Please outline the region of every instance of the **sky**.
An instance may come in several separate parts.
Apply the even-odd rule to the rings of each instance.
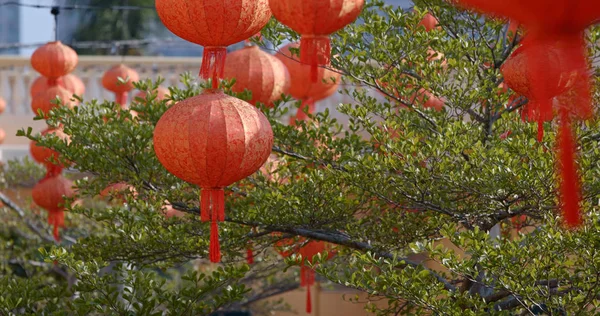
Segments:
[[[44,9],[21,7],[20,12],[20,24],[21,36],[20,43],[34,43],[47,42],[53,40],[54,26],[53,18],[48,9]],[[51,5],[55,2],[52,0],[20,0],[21,3]],[[21,49],[21,55],[30,56],[35,48],[29,49]],[[4,0],[0,0],[1,3]]]

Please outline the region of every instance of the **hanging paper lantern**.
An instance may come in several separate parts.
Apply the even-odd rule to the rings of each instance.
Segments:
[[[170,95],[170,93],[169,89],[160,86],[152,93],[156,93],[156,98],[160,101],[167,99]],[[146,99],[149,93],[149,91],[140,91],[134,96],[143,100],[145,100]]]
[[[268,0],[255,0],[251,1],[239,0],[208,0],[198,1],[176,0],[157,0],[155,6],[159,16],[165,26],[176,35],[188,41],[204,46],[204,50],[200,75],[204,79],[212,78],[213,89],[218,86],[218,79],[222,78],[227,51],[225,47],[249,38],[259,32],[267,23],[272,15],[268,5]]]
[[[225,95],[222,91],[206,91],[201,95],[181,101],[167,110],[157,124],[154,133],[154,149],[161,164],[170,172],[182,180],[198,185],[201,189],[201,220],[211,221],[210,260],[214,262],[220,262],[220,254],[217,221],[224,221],[224,193],[223,188],[250,175],[259,169],[269,157],[273,143],[273,133],[269,121],[257,108],[239,99]]]
[[[59,241],[59,227],[64,227],[64,198],[70,198],[74,196],[73,183],[59,174],[54,175],[49,175],[36,184],[32,191],[32,197],[34,202],[39,206],[45,209],[49,212],[48,223],[53,226],[53,234],[56,241]]]
[[[100,192],[100,197],[111,197],[123,203],[127,202],[126,198],[126,194],[133,194],[134,197],[138,195],[134,187],[126,183],[120,182],[122,183],[118,183],[112,184],[108,186]]]
[[[296,119],[301,120],[306,120],[306,115],[302,109],[307,108],[309,113],[314,113],[315,106],[315,102],[327,98],[336,92],[339,86],[342,77],[339,73],[323,68],[319,68],[317,72],[319,81],[313,82],[310,80],[311,66],[301,63],[296,56],[291,53],[290,48],[298,48],[300,44],[292,43],[281,48],[275,56],[287,67],[290,75],[290,87],[288,92],[290,95],[303,103],[301,107],[298,111]]]
[[[324,254],[329,250],[326,243],[322,241],[316,241],[312,240],[307,242],[304,238],[300,238],[297,242],[292,239],[285,239],[280,241],[275,244],[277,251],[284,257],[288,257],[294,254],[298,254],[302,257],[300,267],[301,267],[300,276],[301,279],[300,286],[306,287],[306,313],[312,313],[311,287],[315,282],[316,278],[314,270],[306,265],[308,263],[313,264],[313,257],[319,254]],[[333,256],[333,252],[329,251],[328,254],[328,259]],[[304,242],[304,246],[298,246]]]
[[[443,100],[437,97],[427,90],[423,88],[421,88],[411,96],[411,103],[416,101],[419,104],[426,108],[432,108],[437,111],[441,111],[446,103]]]
[[[33,68],[43,76],[47,78],[49,85],[55,85],[58,78],[66,75],[74,70],[78,62],[78,57],[75,51],[71,48],[63,44],[59,41],[50,42],[36,49],[31,56],[31,64]]]
[[[133,82],[139,81],[139,76],[136,71],[122,64],[120,64],[111,68],[104,73],[102,80],[102,84],[104,88],[114,93],[115,93],[115,102],[125,108],[127,103],[128,93],[135,88]]]
[[[47,116],[50,110],[58,106],[53,101],[58,98],[63,106],[65,106],[69,108],[73,108],[76,104],[74,100],[72,100],[72,93],[65,89],[59,86],[53,86],[35,95],[32,101],[31,107],[33,112],[37,114],[39,109],[43,114]]]
[[[424,27],[427,32],[431,31],[435,29],[440,31],[441,27],[439,25],[439,21],[432,14],[428,13],[426,13],[419,23],[418,25]]]
[[[165,203],[165,204],[161,210],[166,218],[168,219],[172,217],[175,217],[180,218],[185,216],[185,213],[174,209],[172,205],[167,203]]]
[[[360,14],[364,5],[364,0],[269,0],[270,7],[276,19],[301,35],[300,54],[300,60],[305,64],[310,65],[310,79],[314,82],[319,81],[319,75],[317,71],[318,66],[323,65],[329,65],[330,61],[331,47],[329,35],[341,29],[355,20]]]
[[[281,94],[286,94],[290,85],[290,79],[288,71],[284,64],[277,58],[263,51],[256,46],[249,46],[229,54],[225,64],[224,79],[236,79],[236,82],[232,88],[233,92],[242,92],[246,89],[252,92],[252,99],[248,102],[255,105],[258,102],[262,103],[269,107],[273,107],[273,102],[281,98]]]
[[[57,79],[57,84],[64,88],[73,94],[81,96],[85,93],[85,86],[79,77],[73,74],[68,74],[64,76]],[[31,86],[30,91],[30,96],[33,97],[37,94],[49,88],[47,78],[40,76],[35,79]]]
[[[30,144],[30,152],[34,160],[39,163],[45,165],[48,170],[56,169],[58,174],[65,167],[61,164],[55,164],[50,160],[58,161],[59,154],[55,151],[47,147],[37,146],[37,142],[33,141]],[[43,136],[50,134],[57,136],[61,140],[69,142],[71,138],[60,129],[47,129],[41,132],[42,137]]]
[[[2,98],[0,96],[0,114],[1,114],[5,111],[6,107],[6,101]]]
[[[527,33],[522,45],[530,75],[531,99],[535,100],[535,109],[539,122],[552,114],[552,99],[563,92],[560,82],[564,75],[577,77],[581,74],[586,74],[576,90],[577,97],[573,98],[576,103],[561,106],[558,111],[560,115],[560,124],[558,138],[558,163],[560,200],[566,224],[572,227],[581,225],[582,220],[580,209],[580,188],[575,159],[575,144],[571,129],[571,122],[574,113],[581,118],[589,118],[592,114],[590,86],[591,88],[591,79],[587,72],[589,68],[586,59],[585,29],[600,21],[600,2],[596,0],[555,0],[549,6],[547,1],[539,0],[522,1],[518,0],[459,0],[458,3],[486,14],[502,16],[523,25]],[[555,49],[558,56],[558,62],[549,49]]]
[[[0,144],[1,144],[5,141],[6,135],[5,131],[1,128],[0,129]]]

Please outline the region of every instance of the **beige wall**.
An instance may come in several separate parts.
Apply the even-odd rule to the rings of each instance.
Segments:
[[[293,312],[276,312],[272,315],[279,316],[304,316],[308,315],[315,316],[357,316],[370,315],[364,309],[365,304],[368,300],[367,296],[361,292],[349,289],[339,290],[333,290],[321,289],[319,285],[315,284],[311,289],[312,299],[312,306],[313,310],[311,314],[305,313],[306,292],[305,288],[300,289],[277,296],[270,300],[284,299],[287,304],[292,308]],[[349,301],[350,298],[354,299],[357,294],[360,303],[354,303]],[[385,302],[383,301],[372,302],[379,306],[383,306]]]

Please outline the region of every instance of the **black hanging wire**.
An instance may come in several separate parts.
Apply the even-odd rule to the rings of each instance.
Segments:
[[[60,13],[60,8],[57,6],[53,6],[51,9],[51,13],[54,17],[54,33],[55,41],[58,41],[59,39],[58,35],[59,33],[59,27],[58,16]]]
[[[112,6],[105,6],[79,5],[63,5],[59,6],[51,5],[47,5],[31,4],[21,3],[18,1],[7,1],[0,3],[0,7],[3,6],[10,6],[8,5],[16,6],[33,8],[46,9],[52,9],[53,7],[57,7],[62,10],[130,10],[155,10],[155,6],[134,6],[130,5]]]

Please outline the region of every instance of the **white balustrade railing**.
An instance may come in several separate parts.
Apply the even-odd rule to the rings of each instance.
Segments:
[[[122,63],[136,70],[139,74],[141,79],[156,79],[159,75],[165,79],[164,86],[174,86],[179,85],[180,74],[187,72],[197,73],[200,67],[201,59],[195,58],[134,57],[101,56],[80,56],[78,66],[73,73],[81,78],[87,89],[83,100],[100,99],[114,99],[113,94],[102,87],[101,80],[105,71],[115,65]],[[30,107],[31,99],[29,95],[30,85],[40,75],[31,68],[29,58],[18,56],[0,56],[0,96],[7,101],[7,108],[4,115],[34,115]]]
[[[93,99],[106,100],[114,100],[114,95],[102,87],[101,80],[104,72],[113,66],[122,63],[136,70],[139,74],[141,80],[149,79],[156,80],[159,76],[165,79],[164,86],[181,86],[180,79],[181,74],[187,72],[197,75],[201,62],[201,58],[155,57],[84,56],[80,56],[78,66],[73,73],[83,80],[86,90],[83,98],[88,101]],[[44,123],[40,121],[32,121],[34,114],[31,109],[30,86],[39,75],[31,66],[29,58],[18,56],[0,56],[0,95],[7,103],[6,111],[0,115],[0,128],[4,129],[7,135],[4,145],[28,145],[28,140],[23,137],[15,137],[17,130],[31,126],[36,131],[41,131],[44,127]],[[317,111],[322,111],[327,107],[333,115],[344,122],[344,117],[337,112],[336,108],[339,103],[352,103],[353,101],[350,97],[339,94],[317,103]],[[136,93],[130,93],[130,98]]]

